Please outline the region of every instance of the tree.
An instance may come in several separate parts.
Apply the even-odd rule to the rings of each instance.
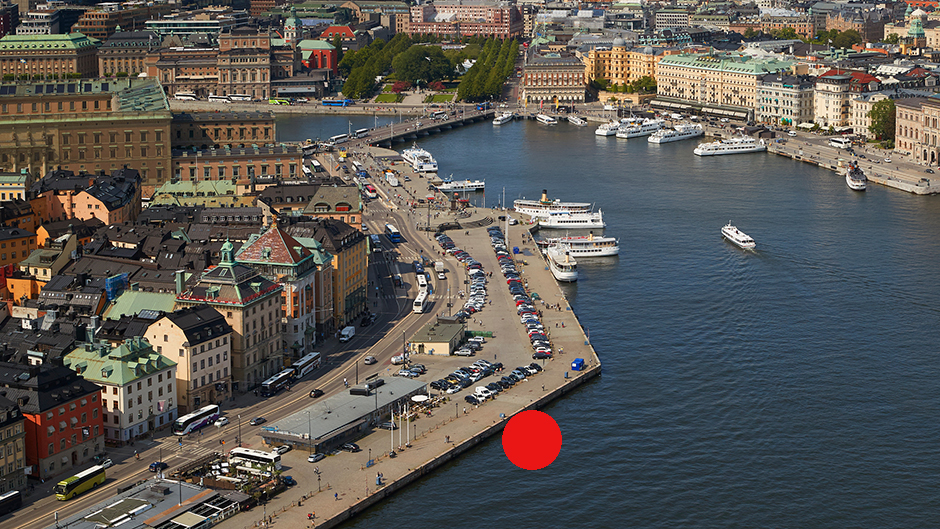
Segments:
[[[343,57],[342,38],[340,34],[335,34],[332,43],[333,47],[337,50],[337,62],[341,61]]]
[[[853,45],[861,43],[863,39],[857,31],[852,29],[839,33],[832,41],[832,45],[837,48],[851,49]]]
[[[888,98],[872,104],[872,108],[868,113],[871,123],[869,130],[878,140],[895,140],[896,106],[894,100]]]
[[[394,70],[398,79],[414,83],[420,80],[426,83],[450,77],[453,68],[450,61],[444,54],[440,47],[434,46],[412,46],[392,59],[391,66]]]
[[[900,39],[899,35],[896,33],[890,33],[888,36],[883,39],[885,43],[891,44],[895,45],[899,43]]]
[[[428,88],[435,91],[442,91],[446,89],[445,85],[440,81],[435,81],[433,82],[428,84]]]
[[[795,31],[795,29],[791,27],[785,27],[777,32],[776,36],[781,39],[795,39],[799,38]]]
[[[634,92],[645,93],[656,93],[657,87],[656,82],[654,78],[650,76],[644,76],[631,83],[631,87]]]
[[[757,34],[752,27],[748,27],[745,31],[743,35],[745,39],[750,39],[754,38]]]
[[[392,92],[399,94],[402,92],[411,88],[411,83],[406,81],[398,81],[393,84],[392,88]]]

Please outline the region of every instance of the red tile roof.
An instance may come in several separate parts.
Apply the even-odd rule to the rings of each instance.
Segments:
[[[311,252],[295,239],[275,225],[270,228],[251,244],[240,252],[236,259],[243,262],[268,262],[273,263],[296,264],[310,256]]]

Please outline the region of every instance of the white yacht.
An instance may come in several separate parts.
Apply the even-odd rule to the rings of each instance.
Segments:
[[[581,117],[572,115],[567,117],[568,122],[578,126],[584,127],[588,125],[587,121]]]
[[[599,136],[614,136],[621,125],[620,121],[613,121],[601,125],[595,130],[595,134]]]
[[[537,220],[541,228],[558,229],[593,229],[604,228],[606,225],[603,219],[601,210],[594,212],[570,213],[553,213],[546,217],[542,217]]]
[[[734,154],[738,154],[765,151],[767,147],[763,139],[759,140],[745,136],[740,136],[714,142],[700,144],[692,151],[699,156],[704,156]]]
[[[720,230],[723,236],[734,244],[743,249],[753,249],[756,245],[755,241],[749,236],[742,232],[734,226],[730,222]]]
[[[516,212],[536,218],[543,218],[555,213],[588,213],[592,211],[593,207],[591,203],[569,202],[563,202],[559,199],[550,200],[547,195],[547,190],[542,190],[541,200],[536,200],[518,199],[514,201],[513,207]]]
[[[550,269],[556,280],[566,282],[575,282],[578,278],[577,263],[574,257],[570,256],[570,252],[566,246],[562,244],[556,244],[547,249],[546,254]]]
[[[421,148],[414,144],[412,148],[405,149],[402,153],[402,158],[412,165],[414,171],[421,173],[437,172],[438,168],[438,164],[429,152]]]
[[[557,124],[557,119],[551,116],[544,114],[540,113],[536,115],[536,120],[540,123],[544,124],[551,125]]]
[[[664,120],[658,119],[647,119],[640,123],[635,123],[619,127],[619,128],[616,132],[616,137],[626,139],[643,136],[647,136],[661,129],[665,123]]]
[[[704,130],[701,124],[680,124],[671,129],[662,129],[654,133],[648,138],[648,142],[653,143],[665,143],[679,141],[699,137],[704,135]]]
[[[493,122],[494,125],[501,125],[513,120],[514,116],[513,112],[506,112],[498,114],[494,119]]]
[[[619,242],[616,238],[610,237],[602,237],[594,236],[593,232],[587,236],[550,238],[538,240],[537,244],[546,249],[551,246],[557,244],[562,244],[568,246],[570,254],[577,258],[614,256],[619,254]]]
[[[456,181],[451,178],[443,179],[442,183],[435,186],[440,192],[468,192],[483,191],[485,188],[485,181],[481,180],[458,180]]]
[[[850,162],[845,166],[846,172],[845,179],[848,187],[853,190],[858,191],[865,191],[867,188],[867,177],[858,166],[857,162]],[[839,165],[842,165],[841,160]]]

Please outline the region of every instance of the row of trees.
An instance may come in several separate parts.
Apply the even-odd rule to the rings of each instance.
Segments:
[[[594,89],[613,92],[628,93],[642,93],[640,94],[656,93],[657,86],[654,78],[650,76],[644,76],[629,83],[622,84],[612,84],[606,79],[599,78],[594,80],[591,84]]]
[[[498,40],[493,37],[485,41],[476,62],[463,77],[458,88],[458,99],[471,102],[495,99],[500,96],[505,79],[513,73],[515,61],[519,46],[517,40]]]
[[[849,49],[854,45],[862,42],[861,36],[857,31],[852,29],[841,32],[835,29],[831,30],[817,32],[816,37],[812,39],[808,39],[797,34],[793,27],[788,27],[780,29],[772,30],[768,33],[748,28],[743,35],[747,39],[752,39],[764,35],[768,35],[776,39],[799,39],[807,43],[831,45],[836,48],[844,48]]]

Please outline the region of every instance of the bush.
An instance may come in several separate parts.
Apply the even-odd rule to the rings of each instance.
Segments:
[[[117,78],[126,78],[128,75],[128,73],[126,72],[117,72],[116,75]]]
[[[3,76],[3,80],[6,81],[11,81],[15,80],[15,75],[13,74],[4,74]]]

